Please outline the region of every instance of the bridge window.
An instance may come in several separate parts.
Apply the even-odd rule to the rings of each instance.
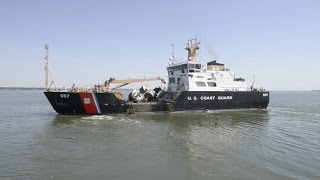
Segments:
[[[216,83],[214,82],[207,82],[208,86],[211,87],[216,87]]]
[[[167,69],[168,71],[169,76],[170,74],[173,75],[173,70],[174,72],[173,68],[169,68]]]
[[[206,87],[206,86],[205,82],[200,81],[196,81],[196,85],[199,87]]]

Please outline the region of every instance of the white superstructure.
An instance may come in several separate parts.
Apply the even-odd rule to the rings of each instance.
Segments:
[[[192,39],[188,41],[185,49],[188,51],[188,60],[184,62],[176,63],[173,62],[171,65],[167,66],[168,74],[168,91],[249,91],[247,84],[243,78],[236,78],[235,74],[225,67],[224,64],[217,63],[215,60],[207,63],[207,67],[203,66],[200,62],[196,52],[199,48],[199,43],[196,39]]]

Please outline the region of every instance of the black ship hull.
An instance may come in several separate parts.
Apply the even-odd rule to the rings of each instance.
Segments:
[[[83,114],[92,115],[100,114],[119,113],[151,112],[172,111],[181,111],[204,110],[235,109],[258,108],[267,108],[269,101],[269,92],[247,91],[226,91],[222,92],[214,91],[183,91],[178,93],[166,92],[162,92],[156,101],[152,102],[143,102],[137,103],[129,102],[117,98],[114,93],[108,92],[101,93],[95,92],[44,92],[51,105],[57,113],[69,115],[79,115]]]

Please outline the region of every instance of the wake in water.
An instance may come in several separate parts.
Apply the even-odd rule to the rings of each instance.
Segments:
[[[220,112],[221,111],[215,110],[211,110],[207,109],[206,112],[207,113],[215,113],[216,114]]]
[[[271,108],[271,107],[267,109],[271,110],[271,112],[282,113],[293,115],[311,116],[314,117],[320,117],[320,113],[310,112],[298,111],[297,109],[289,108]]]
[[[96,124],[99,124],[98,121],[112,121],[117,122],[134,123],[141,123],[141,122],[134,119],[130,118],[130,116],[124,115],[93,115],[91,116],[81,117],[81,121],[84,122]]]
[[[93,115],[91,116],[81,117],[81,119],[86,120],[111,120],[115,118],[113,116],[103,115]]]

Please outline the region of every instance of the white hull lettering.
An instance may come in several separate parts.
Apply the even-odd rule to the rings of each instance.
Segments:
[[[215,96],[202,96],[201,95],[200,100],[214,100],[215,98]]]
[[[216,100],[216,99],[220,100],[231,100],[234,98],[231,96],[219,96],[216,98],[216,96],[201,96],[199,97],[195,96],[191,97],[193,96],[187,96],[187,100],[189,101],[194,100],[209,101]]]
[[[233,97],[231,96],[218,96],[218,100],[232,100]]]
[[[68,94],[60,94],[60,98],[66,99],[69,98],[70,95]]]

